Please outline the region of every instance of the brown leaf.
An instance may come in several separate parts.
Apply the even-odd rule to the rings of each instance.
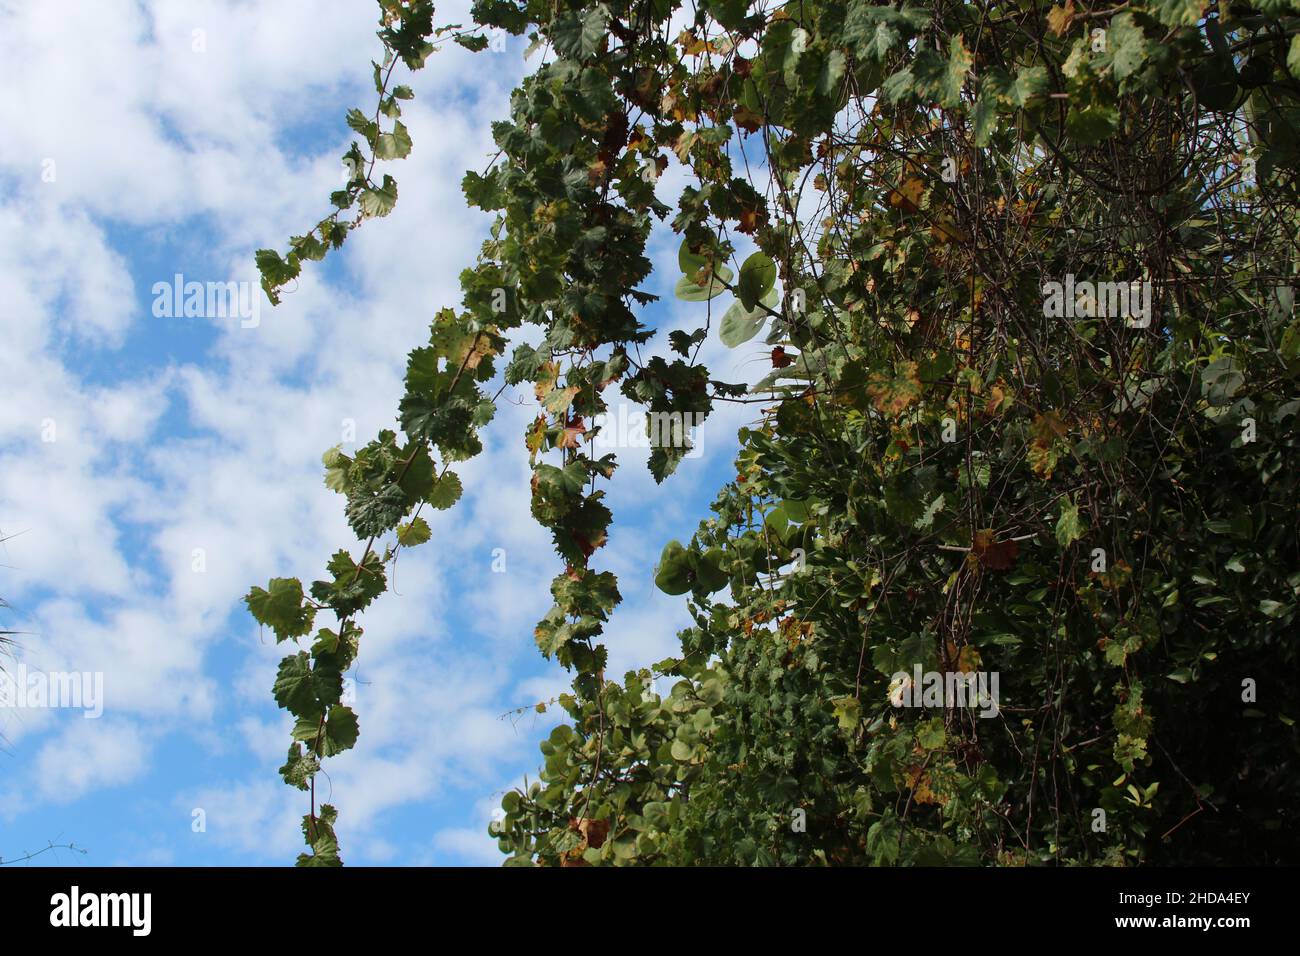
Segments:
[[[461,354],[461,362],[467,370],[476,370],[483,358],[494,354],[494,350],[491,342],[486,335],[480,333],[474,336],[464,348]]]
[[[991,386],[989,392],[988,401],[985,410],[985,416],[991,416],[998,413],[1006,397],[1006,393],[1004,383],[1000,381]]]
[[[972,545],[971,554],[982,567],[992,570],[1008,570],[1016,563],[1019,550],[1018,542],[1011,540],[998,542],[994,540],[994,532],[988,528],[976,532]]]
[[[757,132],[764,124],[764,118],[762,114],[749,109],[742,105],[738,105],[733,115],[733,120],[739,128],[751,133]]]
[[[918,804],[934,804],[943,805],[947,803],[948,797],[937,794],[932,788],[932,778],[922,765],[906,768],[905,773],[908,787],[912,789],[914,802]]]
[[[557,445],[562,448],[580,448],[582,437],[586,434],[587,429],[581,417],[575,415],[562,430]]]
[[[574,532],[570,535],[585,556],[589,558],[595,551],[604,544],[607,539],[607,532],[600,532],[594,541],[579,533]]]
[[[766,223],[767,218],[766,211],[759,209],[746,209],[741,212],[737,228],[739,232],[752,235]]]
[[[957,657],[957,662],[958,670],[963,673],[970,673],[978,671],[982,663],[982,658],[977,648],[971,645],[968,645],[961,648],[960,652]]]
[[[599,849],[605,843],[610,827],[610,821],[604,820],[581,819],[578,823],[577,829],[583,836],[589,848]]]

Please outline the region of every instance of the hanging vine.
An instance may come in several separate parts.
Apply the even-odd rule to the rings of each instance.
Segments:
[[[477,454],[501,388],[531,383],[539,413],[527,431],[533,516],[550,531],[562,566],[534,636],[541,652],[575,673],[538,784],[507,794],[497,838],[511,863],[974,863],[1194,861],[1247,852],[1282,855],[1294,827],[1297,688],[1273,677],[1296,660],[1290,641],[1300,586],[1295,500],[1300,327],[1293,316],[1300,111],[1300,16],[1292,2],[1019,5],[999,3],[477,0],[474,28],[435,27],[431,2],[380,0],[383,60],[374,64],[377,110],[347,114],[358,136],[333,213],[281,253],[257,253],[268,297],[397,201],[397,183],[376,165],[410,152],[395,67],[418,70],[445,40],[482,51],[491,29],[529,37],[543,57],[492,129],[499,157],[462,183],[468,202],[496,215],[476,264],[461,274],[461,306],[437,311],[428,342],[410,352],[398,423],[355,453],[325,452],[326,485],[341,493],[362,554],[335,553],[322,580],[275,579],[246,597],[251,614],[283,641],[313,640],[281,663],[274,697],[296,720],[283,778],[311,795],[301,865],[339,864],[335,809],[314,800],[322,760],[356,745],[360,726],[341,689],[362,635],[354,617],[386,589],[386,569],[399,550],[431,539],[425,508],[451,508],[462,493],[453,465]],[[613,388],[654,415],[708,417],[717,402],[751,402],[736,470],[692,540],[667,544],[654,576],[663,591],[689,596],[694,626],[681,633],[681,656],[609,681],[602,635],[620,599],[616,576],[597,567],[612,517],[601,490],[618,464],[593,441]],[[669,355],[648,357],[646,241],[656,220],[680,233],[678,299],[707,304],[699,328],[668,335]],[[761,348],[772,372],[752,389],[714,379],[696,357],[711,333],[732,348]],[[979,700],[929,699],[914,673],[983,679]],[[680,440],[656,444],[648,462],[657,481],[669,477],[690,448]],[[674,162],[688,175],[675,211],[660,200],[660,175]],[[545,330],[541,345],[516,344],[497,374],[515,331],[527,323]],[[666,698],[651,691],[653,675],[678,679]]]

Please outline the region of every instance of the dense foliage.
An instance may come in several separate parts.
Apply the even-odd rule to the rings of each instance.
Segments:
[[[524,438],[533,461],[532,508],[562,558],[536,644],[576,675],[536,784],[507,795],[497,837],[509,863],[972,864],[1296,861],[1299,566],[1296,514],[1300,341],[1291,288],[1297,268],[1300,3],[1008,3],[696,0],[477,0],[473,28],[435,27],[432,3],[379,0],[385,59],[375,65],[378,110],[350,112],[352,180],[332,198],[336,211],[281,254],[257,255],[270,297],[364,222],[392,210],[398,186],[374,167],[411,150],[399,105],[412,91],[389,83],[398,62],[417,70],[445,39],[481,50],[491,29],[530,37],[543,58],[493,128],[499,159],[463,182],[469,202],[497,215],[478,262],[463,273],[461,307],[437,312],[428,342],[411,351],[399,424],[353,454],[326,452],[326,483],[341,493],[364,552],[335,554],[322,581],[275,580],[248,595],[249,610],[281,640],[313,639],[281,665],[274,696],[296,719],[284,779],[310,790],[321,761],[358,741],[358,717],[340,701],[341,677],[358,653],[356,613],[381,594],[392,555],[431,537],[423,510],[451,507],[462,489],[450,466],[478,452],[511,334],[526,322],[546,329],[543,347],[513,346],[503,381],[534,384],[539,416]],[[695,625],[681,633],[681,655],[617,680],[606,674],[602,635],[620,598],[615,577],[597,566],[611,517],[601,492],[617,461],[592,451],[592,423],[615,390],[652,411],[708,414],[718,401],[753,402],[735,471],[690,542],[669,542],[654,573],[662,590],[687,596]],[[666,218],[681,236],[679,298],[701,303],[698,331],[671,335],[672,359],[641,359],[650,224]],[[695,355],[711,334],[769,357],[772,373],[754,390],[712,379]],[[995,699],[906,707],[924,673],[997,676]],[[338,864],[334,808],[314,805],[301,864]],[[674,211],[656,193],[667,164],[683,165],[691,178]],[[664,480],[685,449],[656,447],[649,467]],[[676,679],[668,697],[651,692],[652,672]]]

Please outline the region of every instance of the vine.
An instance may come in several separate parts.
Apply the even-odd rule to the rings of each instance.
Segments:
[[[437,312],[426,344],[410,352],[398,423],[353,455],[325,452],[326,485],[343,494],[363,555],[334,554],[324,580],[275,579],[247,595],[249,611],[281,641],[309,637],[322,610],[337,621],[281,664],[274,697],[297,720],[283,778],[312,795],[300,865],[339,864],[335,808],[314,802],[320,761],[356,744],[359,722],[340,694],[361,634],[354,617],[386,589],[385,569],[399,551],[431,538],[423,507],[451,508],[462,491],[451,465],[477,454],[500,392],[487,394],[514,331],[527,322],[546,330],[540,346],[514,345],[499,388],[531,383],[540,411],[527,433],[533,511],[564,563],[534,637],[541,652],[576,673],[564,723],[545,742],[542,780],[505,796],[498,841],[512,863],[1133,863],[1177,853],[1282,852],[1268,834],[1293,831],[1296,687],[1271,683],[1268,707],[1240,691],[1296,659],[1277,636],[1294,621],[1300,582],[1294,503],[1300,331],[1292,313],[1298,210],[1295,174],[1300,116],[1300,19],[1292,2],[1099,4],[743,2],[477,0],[474,30],[434,26],[432,2],[379,0],[384,61],[375,64],[376,112],[350,111],[349,179],[331,215],[280,253],[257,253],[268,297],[397,201],[396,182],[375,165],[410,152],[393,67],[419,69],[444,38],[481,51],[489,29],[529,35],[544,61],[512,95],[510,118],[493,124],[498,159],[462,182],[468,202],[496,215],[477,263],[461,274],[462,306]],[[666,698],[651,692],[649,669],[608,681],[602,635],[620,598],[616,576],[592,566],[612,520],[599,483],[613,479],[616,456],[595,457],[596,422],[614,385],[653,416],[708,418],[716,402],[751,402],[757,419],[741,431],[737,471],[690,542],[667,544],[654,576],[662,591],[689,596],[694,626],[681,633],[682,654],[654,668],[679,680]],[[648,356],[646,240],[656,219],[680,233],[678,299],[709,304],[701,326],[669,335],[670,357]],[[697,360],[720,296],[732,297],[716,326],[722,343],[739,349],[762,333],[772,372],[753,388],[716,380]],[[915,673],[1003,679],[975,704],[939,697],[909,711]],[[653,447],[649,469],[662,482],[690,449],[681,436]],[[674,213],[656,194],[660,175],[674,159],[690,177]]]

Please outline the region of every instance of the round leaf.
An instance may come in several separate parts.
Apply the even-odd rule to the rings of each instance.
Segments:
[[[741,267],[739,281],[737,285],[737,293],[746,310],[755,309],[760,300],[774,287],[776,276],[775,263],[765,253],[758,251],[748,257]]]
[[[720,338],[723,344],[730,348],[734,348],[755,337],[764,325],[767,313],[759,307],[747,310],[740,301],[733,303],[724,315],[720,327]],[[772,288],[762,299],[761,304],[774,309],[778,299],[776,291]]]

